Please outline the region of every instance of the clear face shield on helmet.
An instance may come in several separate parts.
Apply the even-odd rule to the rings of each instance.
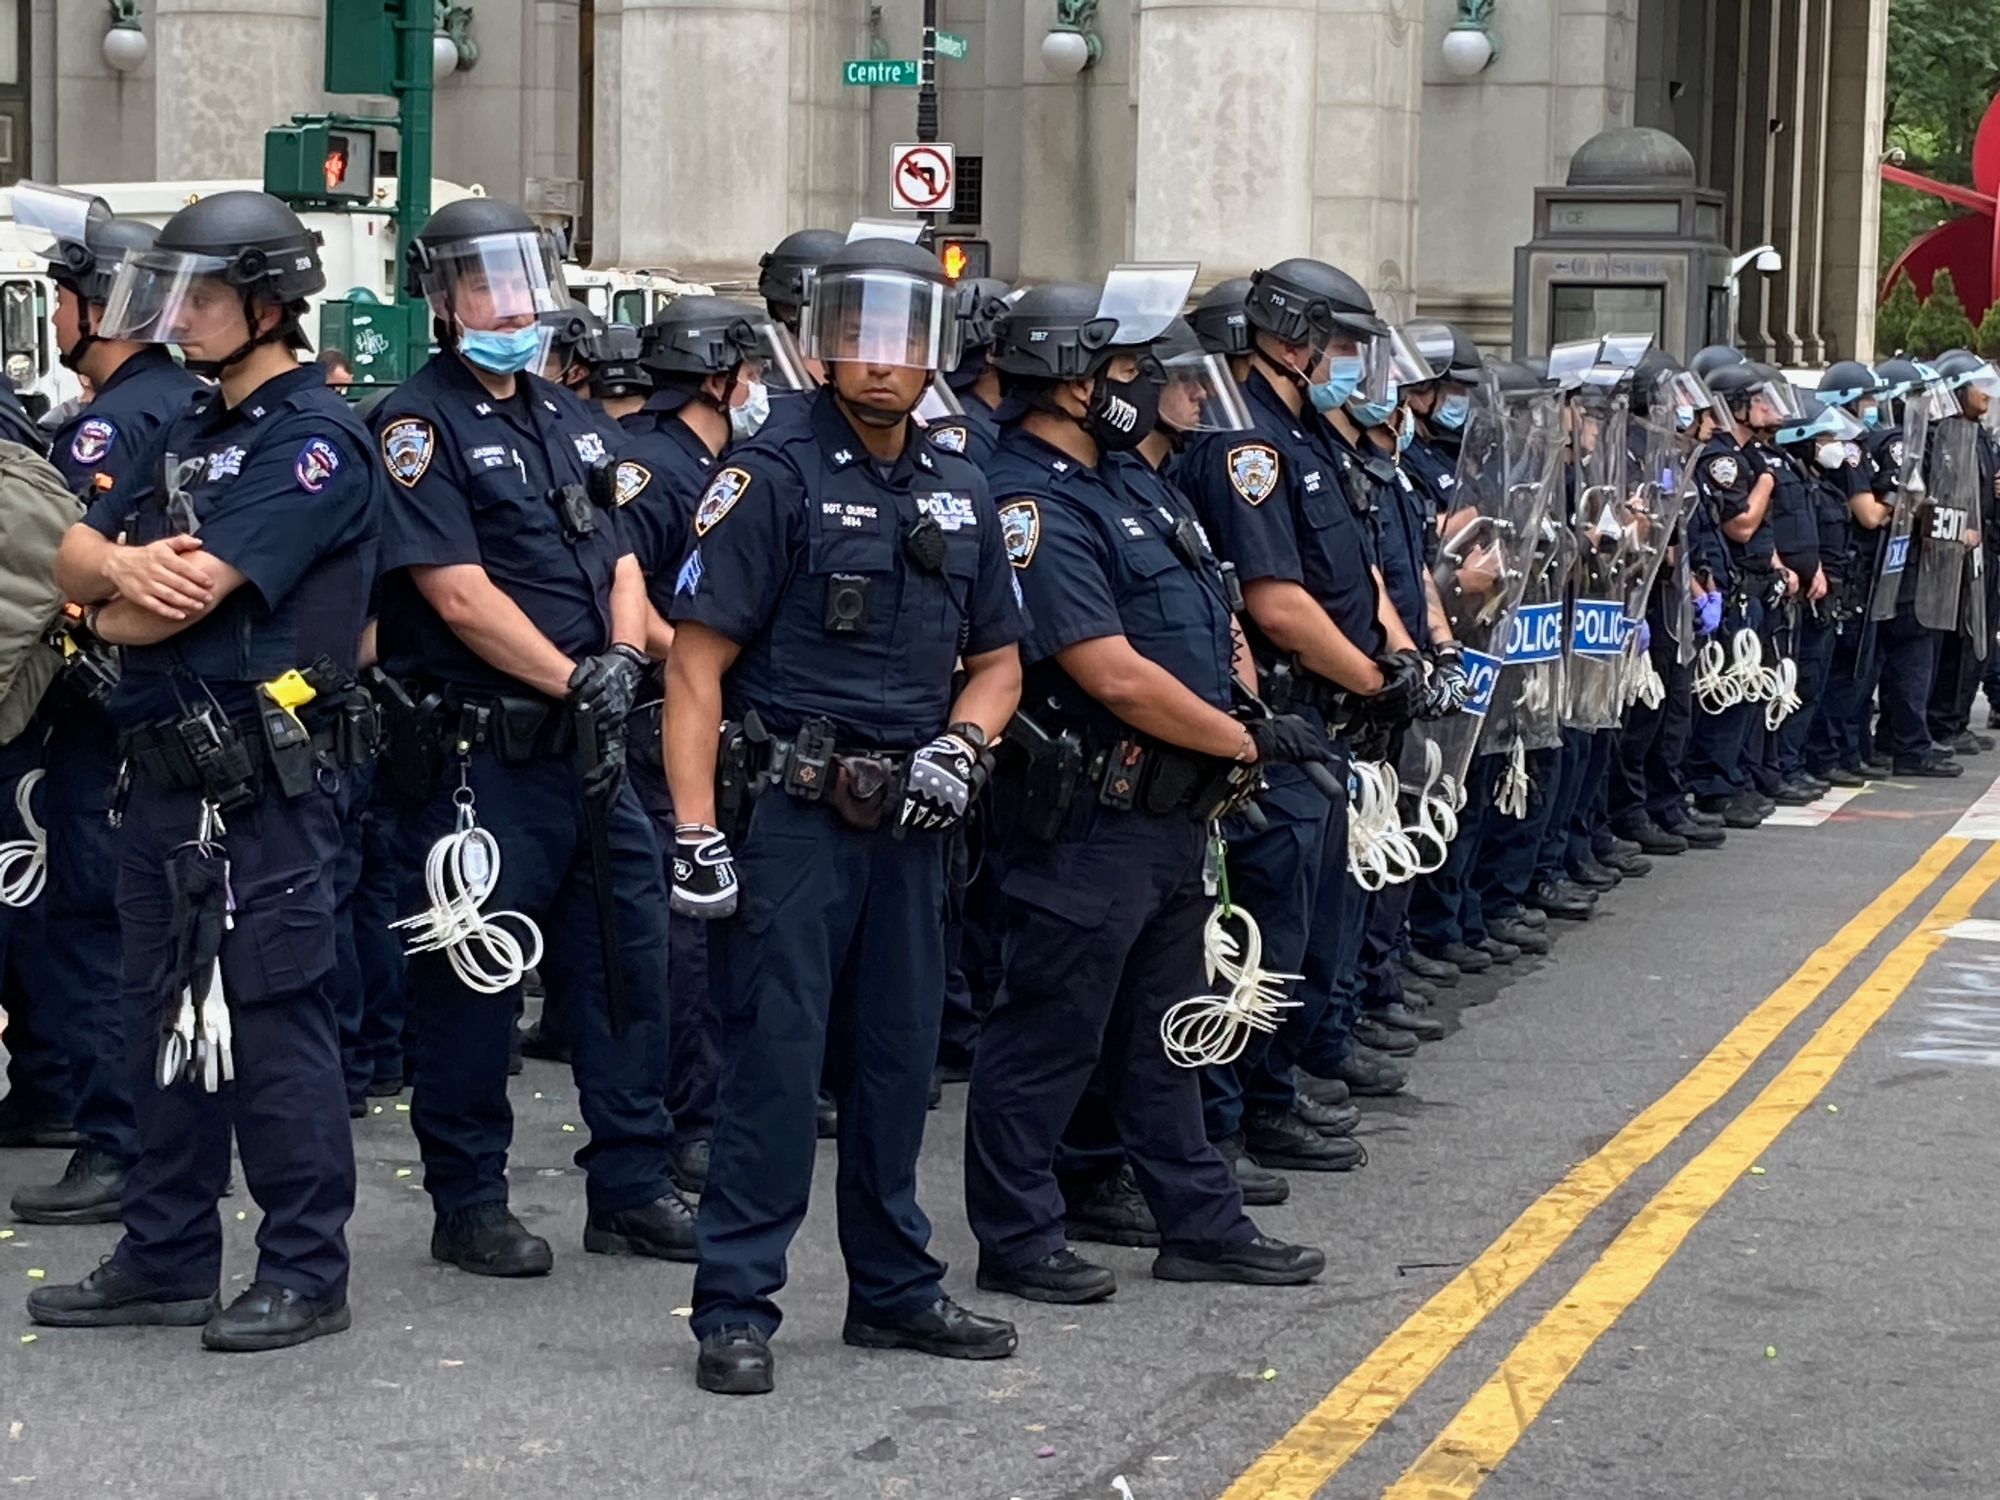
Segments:
[[[1990,400],[2000,399],[2000,375],[1990,361],[1981,360],[1975,367],[1954,377],[1951,383],[1957,391],[1978,390]]]
[[[520,328],[546,314],[565,310],[572,301],[564,281],[555,238],[543,231],[521,231],[448,242],[431,249],[418,273],[418,283],[434,315],[467,329],[486,331]]]
[[[825,267],[809,281],[801,323],[800,353],[820,363],[851,362],[872,366],[949,370],[957,364],[961,332],[953,289],[941,280],[934,282],[902,270]]]
[[[1763,380],[1750,389],[1745,424],[1754,430],[1766,430],[1787,426],[1803,418],[1804,410],[1797,391],[1787,380]]]
[[[1243,393],[1231,374],[1225,356],[1195,351],[1160,360],[1165,378],[1159,409],[1159,422],[1182,433],[1246,431],[1253,423]]]
[[[815,383],[808,372],[796,338],[786,325],[769,318],[755,321],[744,319],[740,329],[732,328],[732,341],[744,353],[739,373],[740,380],[783,391],[805,391],[813,388]]]
[[[1106,277],[1093,323],[1110,323],[1111,329],[1098,340],[1098,347],[1145,345],[1162,336],[1185,305],[1200,267],[1196,262],[1148,262],[1116,264]]]
[[[200,348],[224,340],[233,346],[249,336],[242,289],[228,278],[235,262],[225,257],[155,249],[127,256],[120,265],[108,295],[105,312],[98,324],[99,335],[109,339]]]
[[[1674,432],[1690,438],[1699,434],[1701,417],[1706,414],[1720,427],[1728,427],[1729,415],[1726,405],[1710,391],[1701,377],[1688,369],[1662,376],[1651,395],[1649,410],[1657,414],[1670,414]]]
[[[12,189],[12,216],[21,243],[29,252],[45,260],[79,269],[89,260],[88,239],[89,229],[112,219],[111,206],[100,198],[24,180]]]

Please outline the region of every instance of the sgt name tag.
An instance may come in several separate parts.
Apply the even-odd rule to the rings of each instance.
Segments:
[[[822,512],[825,517],[838,520],[843,527],[853,529],[863,529],[878,520],[878,508],[873,505],[827,501],[822,503]]]

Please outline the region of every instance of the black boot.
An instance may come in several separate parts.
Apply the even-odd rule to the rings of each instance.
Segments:
[[[74,1328],[129,1326],[195,1327],[205,1324],[215,1315],[218,1304],[214,1293],[190,1298],[166,1292],[145,1282],[116,1261],[109,1258],[77,1284],[34,1287],[26,1301],[31,1320],[43,1326]]]
[[[1294,1085],[1298,1095],[1323,1104],[1346,1104],[1351,1096],[1351,1091],[1345,1082],[1337,1078],[1319,1078],[1295,1068],[1293,1072]]]
[[[1493,964],[1492,957],[1478,948],[1462,942],[1456,942],[1447,946],[1441,956],[1458,969],[1467,973],[1479,973],[1491,968]]]
[[[1489,940],[1501,942],[1524,953],[1539,956],[1548,954],[1552,948],[1552,941],[1545,931],[1537,930],[1515,919],[1495,919],[1487,923]]]
[[[1687,840],[1679,834],[1670,832],[1649,819],[1631,829],[1631,840],[1643,854],[1652,857],[1672,857],[1685,853],[1690,846]]]
[[[1136,1247],[1154,1247],[1160,1243],[1159,1229],[1129,1166],[1122,1166],[1117,1172],[1064,1191],[1068,1237],[1076,1240]]]
[[[1221,1282],[1256,1285],[1302,1285],[1316,1278],[1325,1267],[1325,1254],[1316,1248],[1292,1244],[1261,1234],[1252,1239],[1203,1256],[1184,1251],[1164,1251],[1153,1263],[1152,1274],[1156,1279],[1179,1282]]]
[[[1261,1165],[1275,1169],[1330,1172],[1349,1171],[1365,1162],[1365,1151],[1352,1139],[1324,1136],[1292,1112],[1246,1115],[1244,1132],[1247,1151]]]
[[[126,1179],[126,1165],[87,1144],[73,1152],[61,1180],[48,1186],[22,1188],[14,1194],[10,1206],[14,1217],[22,1222],[45,1225],[64,1225],[118,1222],[120,1198]]]
[[[1964,769],[1963,764],[1942,755],[1928,755],[1907,759],[1899,757],[1894,763],[1893,774],[1900,777],[1947,779],[1962,776]]]
[[[1441,1039],[1445,1033],[1444,1023],[1399,1000],[1371,1013],[1378,1021],[1394,1029],[1410,1033],[1420,1041],[1433,1041]]]
[[[1294,1099],[1293,1114],[1323,1135],[1338,1137],[1350,1136],[1358,1125],[1361,1115],[1359,1108],[1352,1104],[1330,1105],[1317,1102],[1301,1093]]]
[[[1511,965],[1521,957],[1523,950],[1510,942],[1494,937],[1489,930],[1488,936],[1478,945],[1480,950],[1488,954],[1496,965]]]
[[[1262,1166],[1250,1157],[1241,1136],[1235,1136],[1214,1143],[1218,1152],[1230,1167],[1246,1206],[1279,1206],[1289,1199],[1289,1181],[1281,1175]]]
[[[975,1280],[981,1290],[1003,1293],[1038,1302],[1072,1305],[1103,1301],[1117,1292],[1116,1275],[1108,1268],[1087,1261],[1067,1247],[1019,1266],[1001,1266],[981,1254]]]
[[[1599,863],[1626,879],[1643,878],[1651,872],[1652,866],[1650,859],[1640,852],[1635,844],[1624,848],[1615,848],[1599,859]]]
[[[1533,885],[1526,899],[1551,917],[1567,920],[1586,920],[1594,913],[1595,903],[1590,894],[1566,880],[1539,880]]]
[[[293,1346],[320,1337],[346,1331],[351,1325],[351,1312],[346,1301],[318,1302],[305,1297],[293,1289],[262,1281],[253,1283],[225,1309],[215,1314],[203,1328],[202,1343],[207,1349],[224,1352],[260,1352]]]
[[[1622,877],[1617,871],[1600,863],[1593,857],[1587,857],[1569,867],[1568,874],[1576,884],[1588,890],[1602,891],[1614,888],[1621,883]]]
[[[678,1193],[671,1189],[654,1201],[631,1208],[614,1211],[590,1211],[587,1215],[583,1238],[585,1250],[591,1253],[634,1256],[690,1263],[698,1261],[694,1211]]]
[[[33,1114],[26,1108],[18,1105],[12,1094],[0,1101],[0,1148],[73,1149],[82,1143],[73,1124],[68,1120],[48,1115]]]
[[[1401,1061],[1362,1046],[1355,1046],[1337,1066],[1335,1076],[1348,1086],[1353,1095],[1361,1097],[1384,1097],[1399,1092],[1407,1083],[1408,1069]]]
[[[774,1386],[774,1360],[766,1334],[750,1324],[727,1324],[701,1339],[697,1367],[697,1383],[700,1389],[713,1393],[737,1395],[768,1394]]]
[[[1010,1357],[1019,1343],[1016,1328],[1011,1322],[974,1314],[943,1294],[927,1308],[913,1317],[894,1323],[872,1321],[850,1310],[843,1326],[842,1339],[851,1346],[875,1349],[904,1349],[944,1358],[982,1360]]]
[[[669,1171],[676,1185],[685,1193],[700,1195],[706,1188],[712,1148],[710,1139],[703,1137],[688,1139],[677,1135],[669,1153]]]
[[[552,1269],[552,1251],[547,1241],[529,1232],[502,1202],[489,1202],[443,1213],[437,1217],[431,1244],[431,1256],[473,1274],[497,1277],[524,1277],[545,1275]]]
[[[1403,966],[1411,973],[1431,983],[1449,989],[1457,984],[1460,972],[1457,965],[1443,958],[1428,954],[1413,948],[1402,960]]]
[[[1353,1022],[1352,1035],[1356,1042],[1392,1056],[1403,1057],[1414,1055],[1419,1046],[1418,1038],[1410,1032],[1389,1025],[1372,1013],[1364,1013]]]

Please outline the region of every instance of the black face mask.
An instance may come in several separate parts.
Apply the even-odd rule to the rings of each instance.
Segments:
[[[1162,386],[1153,380],[1142,376],[1132,381],[1117,381],[1103,376],[1097,381],[1084,424],[1100,448],[1109,451],[1126,451],[1135,447],[1152,433],[1157,423]]]

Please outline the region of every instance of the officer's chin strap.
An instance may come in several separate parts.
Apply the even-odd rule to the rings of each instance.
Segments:
[[[1414,820],[1402,830],[1418,855],[1414,873],[1427,875],[1441,869],[1449,855],[1449,846],[1459,833],[1458,808],[1462,805],[1463,793],[1443,771],[1443,752],[1439,743],[1433,739],[1426,741],[1424,748],[1424,779],[1414,798]],[[1435,852],[1431,856],[1421,853],[1427,847]]]
[[[1227,1064],[1239,1058],[1254,1032],[1272,1033],[1278,1028],[1285,1012],[1303,1003],[1289,998],[1286,985],[1302,977],[1263,970],[1261,933],[1250,913],[1232,905],[1228,889],[1225,847],[1218,831],[1212,827],[1204,877],[1205,889],[1220,899],[1205,924],[1203,937],[1206,977],[1212,985],[1220,978],[1224,991],[1196,996],[1174,1004],[1161,1019],[1161,1037],[1169,1060],[1184,1068]],[[1226,925],[1233,920],[1243,929],[1240,941]]]
[[[163,1028],[156,1060],[156,1084],[164,1090],[178,1081],[199,1082],[209,1094],[234,1078],[231,1021],[223,990],[219,957],[224,934],[233,926],[234,905],[227,854],[215,839],[226,832],[216,805],[204,799],[197,839],[177,847],[167,861],[166,873],[171,905],[171,940],[161,985],[172,1018]]]
[[[1406,882],[1419,873],[1421,861],[1415,844],[1406,835],[1400,821],[1398,781],[1394,769],[1384,762],[1354,762],[1350,777],[1348,833],[1350,871],[1363,890],[1376,891],[1385,885]]]
[[[430,904],[425,912],[390,923],[391,930],[412,930],[406,949],[408,956],[443,951],[457,979],[474,992],[497,995],[520,982],[527,971],[541,961],[544,939],[535,921],[516,910],[484,914],[480,907],[496,888],[502,859],[496,839],[476,823],[473,794],[461,758],[460,785],[453,798],[457,811],[455,829],[432,845],[425,860],[425,885]],[[524,943],[499,923],[516,922],[526,938]]]
[[[15,804],[27,837],[0,842],[0,905],[16,908],[32,905],[43,891],[46,875],[46,833],[32,811],[32,793],[43,779],[44,770],[37,768],[27,772],[20,778],[15,795]]]

